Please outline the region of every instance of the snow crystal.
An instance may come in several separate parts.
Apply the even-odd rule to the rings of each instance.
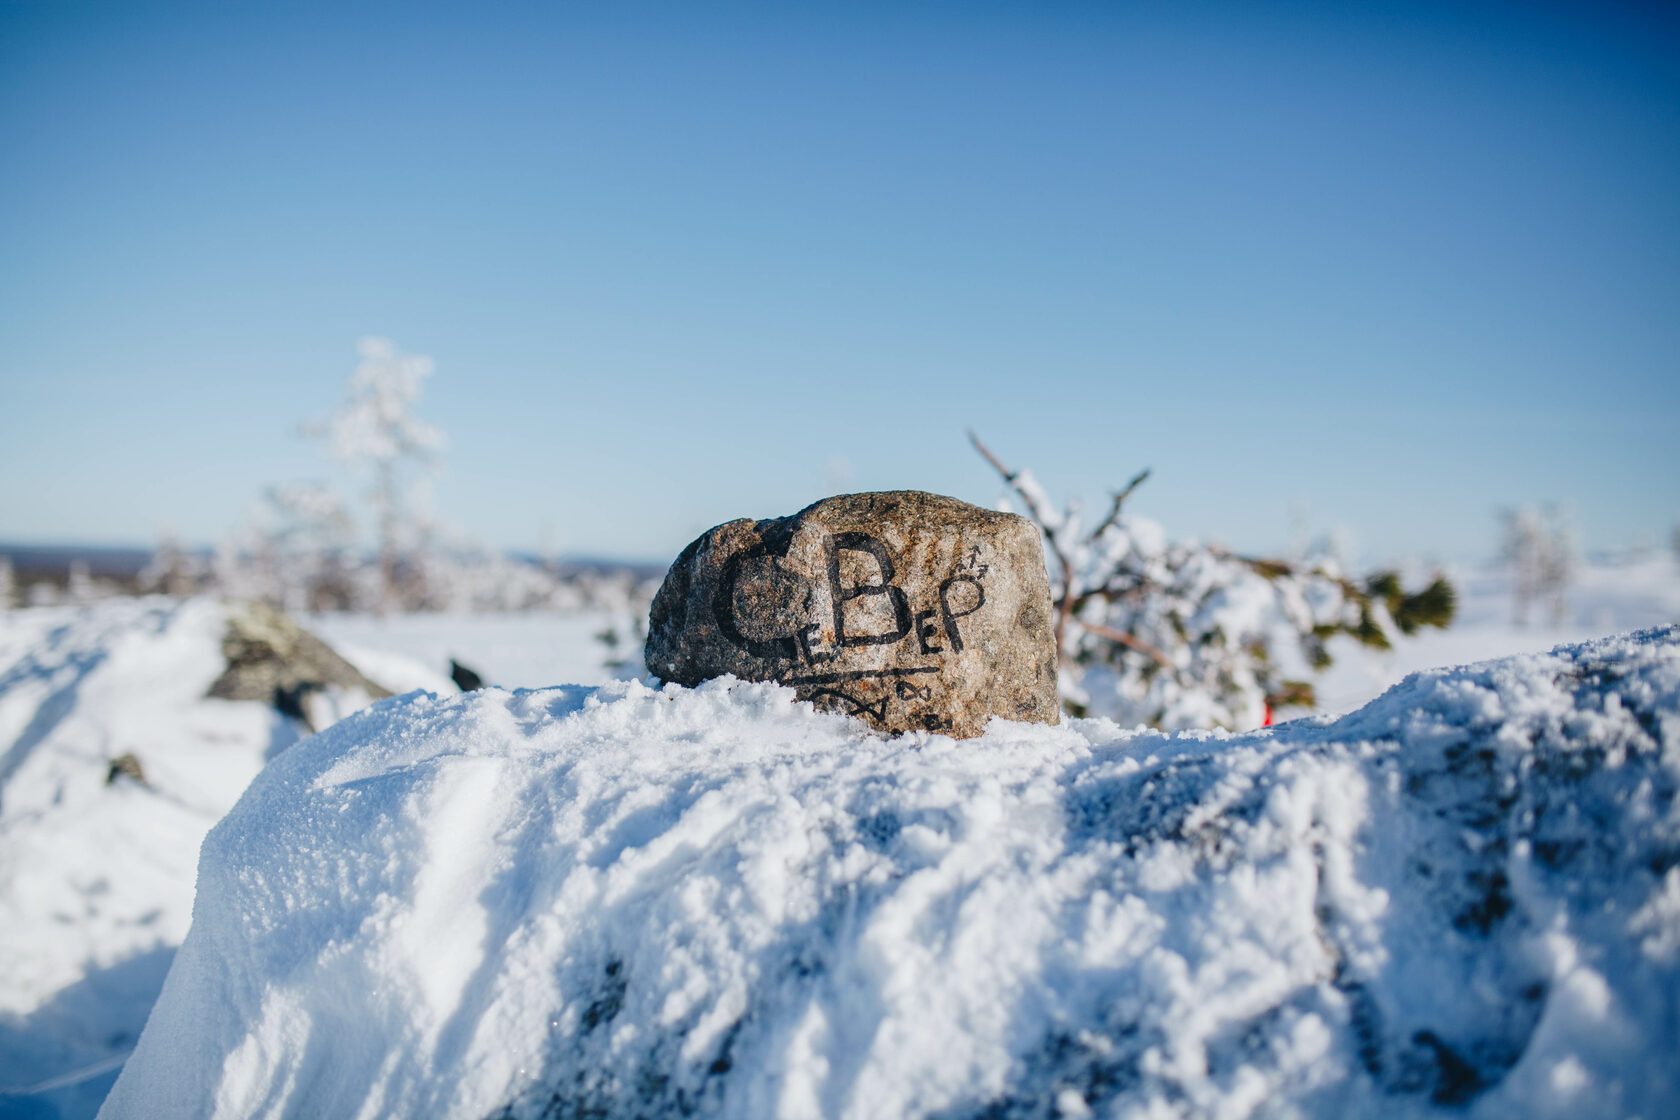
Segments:
[[[942,1116],[1396,1115],[1673,1115],[1680,1106],[1680,965],[1673,947],[1680,889],[1680,629],[1670,628],[1531,656],[1415,675],[1357,713],[1241,735],[1128,733],[1101,719],[1045,727],[996,721],[978,740],[875,736],[843,717],[816,713],[778,685],[715,681],[691,690],[642,684],[390,699],[285,752],[204,841],[192,929],[102,1116]]]

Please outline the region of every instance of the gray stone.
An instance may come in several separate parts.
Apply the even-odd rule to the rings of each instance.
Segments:
[[[727,673],[752,681],[777,680],[820,707],[860,717],[881,731],[932,730],[963,738],[980,734],[990,716],[1054,724],[1059,719],[1051,598],[1038,530],[1025,518],[914,490],[829,497],[790,517],[761,521],[742,519],[715,527],[688,546],[673,564],[652,605],[645,665],[656,677],[690,686]]]
[[[109,761],[106,781],[107,785],[115,784],[119,779],[125,777],[142,786],[149,785],[138,757],[133,752],[126,752]]]
[[[269,703],[284,714],[295,717],[314,730],[305,702],[310,693],[336,688],[362,692],[375,701],[392,695],[391,691],[371,681],[317,637],[301,627],[281,611],[262,603],[249,603],[231,612],[221,647],[228,666],[206,693],[210,697],[234,700],[256,700]]]

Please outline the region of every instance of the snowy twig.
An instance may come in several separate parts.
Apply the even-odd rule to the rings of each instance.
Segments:
[[[1075,616],[1073,621],[1087,631],[1133,649],[1148,656],[1164,668],[1172,669],[1172,663],[1163,652],[1154,646],[1118,629],[1104,625],[1086,621]]]
[[[1333,583],[1348,597],[1357,600],[1365,597],[1366,592],[1346,576],[1328,569],[1321,564],[1307,565],[1282,560],[1253,557],[1237,553],[1218,545],[1209,545],[1207,551],[1216,556],[1242,564],[1264,578],[1293,577],[1297,578],[1308,577],[1320,578]]]
[[[1114,493],[1111,507],[1106,517],[1087,537],[1087,542],[1094,542],[1109,527],[1117,521],[1124,501],[1150,476],[1151,468],[1146,468],[1140,472],[1120,491]]]
[[[1074,568],[1055,532],[1029,490],[1020,484],[1018,473],[1010,471],[980,439],[971,428],[967,434],[975,448],[997,471],[1022,499],[1032,520],[1037,524],[1050,550],[1055,557],[1061,574],[1061,591],[1054,604],[1056,608],[1055,638],[1059,661],[1063,655],[1066,626],[1072,608]]]

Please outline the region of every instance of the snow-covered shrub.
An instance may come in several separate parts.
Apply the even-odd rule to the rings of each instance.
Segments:
[[[375,509],[383,606],[391,607],[404,592],[405,577],[413,578],[413,557],[420,552],[429,530],[429,519],[415,515],[415,509],[425,503],[413,501],[414,489],[403,483],[417,469],[430,467],[445,438],[441,430],[419,419],[413,411],[421,393],[423,380],[434,371],[433,360],[425,355],[404,354],[388,339],[367,336],[357,343],[360,359],[339,409],[311,429],[326,438],[333,456],[352,467],[370,467],[375,478],[371,494]]]
[[[136,577],[136,588],[142,593],[159,593],[175,597],[184,597],[206,589],[212,581],[212,569],[209,556],[186,549],[173,535],[165,535],[149,560]]]
[[[256,600],[287,611],[425,611],[486,612],[596,610],[628,611],[644,613],[653,593],[639,576],[627,570],[562,571],[558,566],[510,557],[449,532],[429,514],[423,472],[434,466],[444,433],[414,415],[424,380],[434,370],[431,358],[403,353],[389,339],[363,338],[358,345],[360,360],[337,411],[305,427],[305,432],[324,441],[334,460],[373,473],[371,499],[377,549],[371,554],[361,547],[352,504],[323,482],[269,487],[248,523],[222,542],[209,569],[166,541],[142,577],[143,589],[179,594],[209,589],[233,598]]]
[[[376,610],[427,609],[433,596],[425,581],[425,554],[436,531],[429,516],[420,512],[425,506],[423,481],[413,476],[431,465],[444,439],[442,432],[414,415],[424,379],[433,371],[431,358],[403,353],[390,340],[368,337],[358,341],[359,361],[337,411],[304,427],[305,433],[324,441],[332,458],[353,468],[370,470],[374,480],[369,495],[373,509],[378,562],[370,568],[358,558],[356,522],[349,504],[324,483],[271,486],[251,521],[218,547],[213,582],[222,593],[264,601],[286,610],[328,610],[370,606]],[[153,568],[166,567],[161,554]]]
[[[1553,626],[1562,625],[1566,612],[1565,594],[1579,567],[1575,534],[1567,515],[1558,506],[1549,506],[1542,510],[1527,508],[1504,511],[1500,559],[1509,566],[1514,578],[1514,623],[1519,626],[1527,625],[1531,608],[1537,604],[1544,607]]]
[[[317,483],[269,487],[250,522],[218,547],[212,569],[215,588],[229,597],[261,601],[287,611],[340,610],[379,603],[382,590],[377,567],[370,568],[353,553],[353,522],[346,506],[329,487]],[[154,558],[153,567],[163,567],[164,561]]]
[[[433,547],[415,556],[412,576],[405,582],[412,590],[398,604],[401,609],[486,613],[602,610],[627,611],[645,616],[653,592],[638,575],[628,569],[563,570],[557,565],[513,557],[481,546],[464,543],[449,547]]]
[[[602,648],[602,665],[616,677],[623,679],[639,678],[646,673],[644,649],[648,636],[648,611],[645,607],[638,611],[622,612],[614,615],[608,624],[593,636]]]
[[[1087,530],[1077,504],[1058,508],[1029,471],[1009,471],[975,438],[975,445],[1011,486],[1020,511],[1039,526],[1045,543],[1054,604],[1064,706],[1073,715],[1104,715],[1126,725],[1145,724],[1165,729],[1259,727],[1276,707],[1312,707],[1316,700],[1310,674],[1331,664],[1327,640],[1343,633],[1370,647],[1387,648],[1395,635],[1451,623],[1455,599],[1453,587],[1440,575],[1418,594],[1406,594],[1396,573],[1386,571],[1355,580],[1328,554],[1297,562],[1246,557],[1214,545],[1170,541],[1157,522],[1123,516],[1124,500],[1149,476],[1146,470],[1115,495],[1105,518]]]
[[[269,517],[242,530],[219,547],[206,587],[228,597],[259,601],[293,612],[364,611],[487,613],[610,611],[645,615],[654,590],[642,576],[627,568],[564,570],[555,565],[518,558],[471,543],[436,545],[400,555],[388,569],[382,557],[350,548],[347,542],[327,537],[309,523],[277,522]],[[385,583],[387,569],[395,576],[391,584]]]

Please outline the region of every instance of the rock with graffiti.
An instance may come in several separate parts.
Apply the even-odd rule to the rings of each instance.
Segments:
[[[714,528],[688,546],[672,566],[652,605],[646,652],[647,670],[665,680],[690,685],[723,675],[785,683],[820,707],[862,718],[879,730],[894,733],[919,729],[963,737],[978,736],[991,716],[1051,724],[1059,719],[1050,592],[1038,532],[1029,520],[925,492],[897,491],[829,497],[792,516],[760,521],[741,519]]]

